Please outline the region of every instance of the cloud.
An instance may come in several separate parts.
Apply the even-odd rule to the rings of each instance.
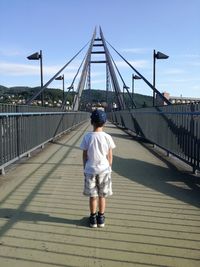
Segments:
[[[6,62],[0,62],[0,74],[10,76],[23,76],[34,75],[38,75],[39,71],[39,63],[37,64],[32,65],[30,64],[10,63]],[[54,75],[64,66],[58,65],[54,65],[50,66],[45,66],[43,67],[43,71],[45,75]],[[74,71],[78,69],[78,66],[75,65],[67,66],[68,71],[71,71],[68,76],[73,77],[75,76],[76,71]]]
[[[195,58],[199,59],[200,58],[200,54],[184,54],[180,55],[177,55],[180,57],[194,59]]]
[[[200,90],[200,85],[194,85],[194,87],[193,85],[191,89],[196,91],[199,92]]]
[[[193,78],[184,78],[180,79],[182,78],[178,79],[173,79],[173,83],[190,83],[191,84],[193,82],[199,82],[200,80],[200,78],[196,78],[192,77]],[[196,86],[199,87],[199,85]]]
[[[105,72],[101,71],[103,72],[98,71],[100,72],[95,71],[93,72],[91,72],[91,76],[93,77],[102,76],[104,75],[105,77]]]
[[[199,67],[200,66],[200,62],[190,62],[189,64],[192,66]]]
[[[98,79],[94,80],[91,81],[92,86],[94,84],[102,84],[100,85],[105,84],[105,80],[103,79],[96,80]]]
[[[25,56],[25,53],[19,50],[15,49],[11,49],[7,48],[9,49],[4,48],[0,48],[0,55],[3,56],[7,57],[20,56]]]
[[[147,68],[148,66],[148,61],[146,60],[135,60],[133,61],[127,61],[135,68]],[[130,66],[124,61],[115,61],[115,62],[117,66],[117,67],[126,68],[130,68]]]
[[[38,75],[38,66],[33,66],[25,64],[11,63],[4,62],[0,62],[0,73],[4,75],[12,76],[16,76],[33,75]]]
[[[20,63],[4,61],[0,61],[0,75],[8,76],[13,77],[33,76],[40,75],[40,72],[39,61],[33,63],[31,62],[24,63]],[[64,72],[66,79],[72,79],[75,75],[81,62],[80,60],[77,60],[73,62],[68,66],[67,66]],[[44,76],[52,76],[56,74],[64,65],[55,65],[51,64],[53,65],[43,65],[43,70]],[[134,61],[128,61],[136,68],[146,68],[148,64],[148,61],[144,60],[136,60]],[[117,66],[120,68],[131,68],[123,61],[116,61]],[[98,76],[105,75],[105,71],[92,71],[92,76],[94,77]],[[18,53],[16,50],[16,54]]]
[[[165,71],[166,76],[167,75],[171,75],[184,74],[185,72],[185,70],[177,68],[172,68]]]
[[[138,54],[142,54],[146,53],[150,51],[150,49],[144,48],[125,48],[121,49],[122,52],[129,53]]]

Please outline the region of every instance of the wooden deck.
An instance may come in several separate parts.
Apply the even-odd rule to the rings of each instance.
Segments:
[[[110,267],[135,266],[168,266],[187,267],[200,266],[200,179],[171,167],[169,163],[160,159],[144,146],[109,123],[104,130],[112,135],[117,147],[114,151],[113,176],[113,187],[114,195],[107,199],[106,220],[106,226],[102,229],[89,229],[88,224],[88,199],[82,195],[83,182],[82,167],[82,153],[79,148],[83,134],[91,128],[89,124],[84,124],[78,129],[72,131],[58,140],[46,146],[44,150],[28,159],[19,163],[4,176],[0,176],[0,267],[26,267],[67,266],[82,267],[105,266]]]

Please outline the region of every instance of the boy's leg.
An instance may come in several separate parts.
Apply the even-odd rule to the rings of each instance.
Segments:
[[[98,195],[96,183],[96,175],[89,174],[85,173],[85,177],[84,190],[84,195],[89,196],[89,202],[90,216],[89,221],[90,219],[90,227],[95,228],[93,227],[97,227],[97,218],[96,214],[97,206],[97,197]]]
[[[99,210],[97,218],[97,221],[98,227],[104,227],[105,223],[105,218],[104,213],[105,211],[106,201],[105,197],[99,197]]]
[[[99,197],[99,212],[100,214],[104,214],[106,205],[106,201],[105,197]]]
[[[89,202],[90,206],[90,210],[91,214],[95,214],[96,213],[97,205],[97,198],[95,197],[90,197]]]
[[[90,213],[90,227],[95,228],[97,227],[97,218],[96,214],[97,204],[97,198],[95,197],[90,197],[89,202],[91,215]]]
[[[105,216],[104,216],[106,205],[106,197],[112,195],[112,186],[111,175],[110,173],[106,173],[98,176],[98,184],[99,202],[99,212],[97,217],[97,221],[98,227],[104,227],[105,225]]]

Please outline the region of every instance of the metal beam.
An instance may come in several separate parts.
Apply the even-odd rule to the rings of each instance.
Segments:
[[[92,51],[91,54],[105,54],[105,51]]]
[[[104,60],[98,60],[100,61],[96,60],[97,61],[93,60],[95,61],[90,61],[90,63],[104,63],[104,64],[108,62]]]
[[[117,97],[119,108],[120,109],[125,109],[125,105],[124,101],[120,88],[117,78],[116,74],[115,73],[114,66],[113,66],[109,51],[107,47],[106,42],[104,38],[103,33],[100,27],[100,34],[105,51],[105,54],[108,67],[112,83],[114,89]]]
[[[77,94],[75,96],[73,106],[73,110],[77,111],[79,108],[80,100],[82,93],[82,92],[84,89],[85,84],[88,70],[91,59],[91,55],[92,49],[96,34],[96,28],[93,34],[93,36],[90,43],[89,50],[88,48],[86,59],[83,68],[80,80],[78,86],[77,90]]]

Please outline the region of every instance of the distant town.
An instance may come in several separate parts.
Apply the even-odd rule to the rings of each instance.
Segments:
[[[200,103],[200,98],[190,97],[183,97],[182,95],[178,96],[172,96],[167,92],[163,92],[163,95],[173,104],[183,104],[196,103]]]

